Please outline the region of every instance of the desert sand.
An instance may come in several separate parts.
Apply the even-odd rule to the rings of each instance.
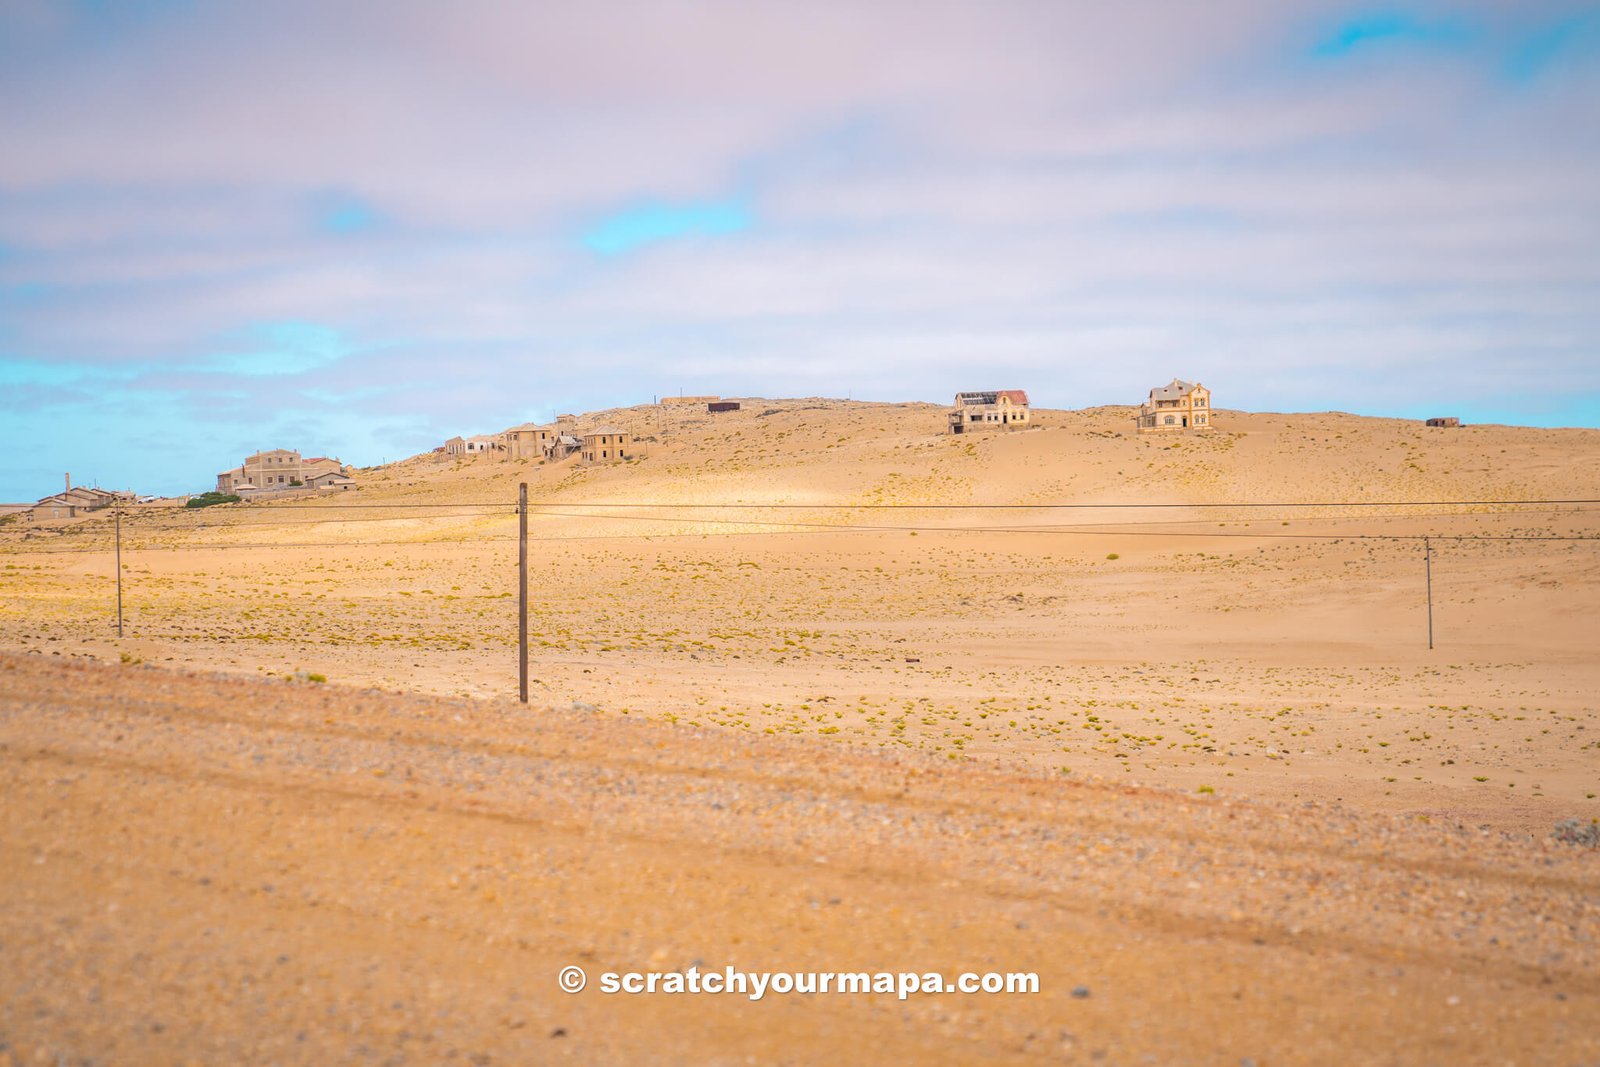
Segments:
[[[1548,839],[1557,820],[1600,818],[1600,529],[1594,504],[1600,432],[1477,426],[1445,431],[1398,419],[1223,412],[1209,435],[1135,436],[1125,408],[1041,413],[1028,431],[949,437],[935,406],[747,400],[741,412],[717,416],[649,407],[594,414],[639,436],[632,461],[607,468],[425,456],[357,474],[360,492],[291,505],[133,509],[123,519],[124,638],[117,638],[109,519],[0,532],[1,743],[8,784],[6,973],[4,1037],[14,1048],[133,1061],[273,1060],[498,1058],[827,1060],[867,1039],[920,1059],[1108,1057],[1108,1062],[1331,1062],[1342,1047],[1390,1062],[1580,1062],[1596,1053],[1572,1021],[1594,1010],[1599,853]],[[560,994],[553,975],[567,961],[645,967],[963,968],[1038,971],[1038,997],[732,1001]],[[530,484],[532,704],[516,706],[516,486]],[[1422,536],[1430,537],[1434,648],[1429,650]]]

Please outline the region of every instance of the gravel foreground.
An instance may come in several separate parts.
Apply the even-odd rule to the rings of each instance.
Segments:
[[[0,1063],[680,1063],[939,1062],[1600,1064],[1600,851],[1558,841],[1318,805],[1292,806],[1177,793],[580,712],[0,655]],[[686,970],[1036,972],[1036,995],[605,995],[602,972]],[[584,992],[562,992],[556,974],[574,964],[590,975]]]

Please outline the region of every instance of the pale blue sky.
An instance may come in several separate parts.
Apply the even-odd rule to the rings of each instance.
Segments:
[[[439,3],[13,2],[0,12],[0,502],[32,499],[74,480],[148,492],[199,490],[252,449],[282,445],[366,464],[416,453],[453,436],[676,392],[944,401],[959,388],[1020,387],[1048,407],[1134,402],[1173,375],[1204,380],[1222,405],[1600,427],[1600,6],[1566,2],[1368,4],[1231,0],[1208,4],[873,3]]]

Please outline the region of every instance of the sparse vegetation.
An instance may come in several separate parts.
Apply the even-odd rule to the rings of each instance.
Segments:
[[[204,508],[224,504],[237,503],[242,500],[239,495],[211,491],[190,497],[184,506],[190,509]]]

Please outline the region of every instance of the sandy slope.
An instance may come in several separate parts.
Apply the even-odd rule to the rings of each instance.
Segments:
[[[1372,1063],[1582,1063],[1600,1057],[1599,852],[1444,822],[1365,815],[1320,803],[1278,804],[1179,794],[824,744],[535,708],[8,656],[0,657],[0,1044],[14,1062],[205,1063],[849,1062]],[[599,972],[698,966],[708,969],[1034,971],[1038,995],[886,997],[603,996]],[[593,985],[578,996],[557,991],[556,972],[568,963],[588,967]]]

